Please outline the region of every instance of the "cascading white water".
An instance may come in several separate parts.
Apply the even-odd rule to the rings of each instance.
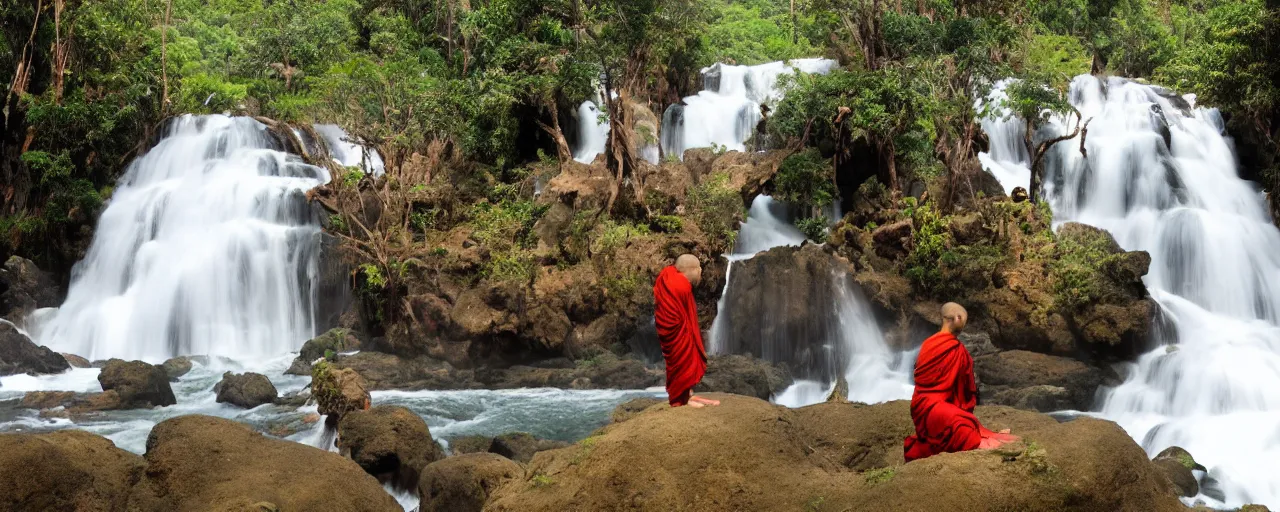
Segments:
[[[1087,160],[1080,154],[1078,141],[1062,142],[1048,158],[1044,191],[1058,222],[1077,221],[1108,229],[1126,250],[1147,250],[1153,259],[1145,283],[1175,331],[1156,341],[1159,346],[1127,366],[1126,382],[1104,394],[1100,414],[1119,423],[1152,454],[1172,445],[1187,448],[1217,482],[1200,496],[1214,504],[1236,507],[1250,502],[1280,507],[1280,361],[1280,232],[1271,222],[1259,187],[1238,177],[1232,145],[1217,109],[1194,108],[1192,97],[1178,97],[1163,89],[1114,77],[1104,81],[1086,74],[1072,81],[1070,101],[1090,123],[1086,142]],[[992,142],[993,157],[1007,166],[1015,159],[998,157],[997,151],[1021,144],[1022,129],[1012,123],[983,123]],[[1050,129],[1063,134],[1068,126],[1057,118]]]
[[[806,73],[828,73],[839,64],[834,60],[818,58],[774,62],[753,66],[741,66],[718,64],[703,69],[704,90],[695,95],[684,98],[681,104],[672,105],[664,112],[660,134],[663,154],[682,159],[686,149],[722,146],[731,151],[742,151],[761,117],[760,108],[762,104],[774,107],[782,94],[777,88],[777,81],[780,76],[798,71]]]
[[[304,192],[329,181],[329,173],[282,151],[265,126],[249,118],[219,116],[185,117],[174,120],[157,146],[129,166],[102,215],[86,258],[76,265],[66,301],[38,332],[40,344],[93,359],[114,357],[160,361],[170,356],[193,354],[225,355],[241,359],[289,353],[315,334],[314,310],[321,228]]]
[[[786,361],[797,347],[787,345],[803,345],[806,351],[820,350],[821,354],[812,361],[815,365],[843,365],[836,368],[811,368],[813,374],[844,374],[848,387],[850,400],[872,403],[909,397],[912,391],[910,376],[913,359],[906,354],[895,353],[887,345],[866,300],[847,274],[835,270],[830,278],[832,304],[813,305],[812,333],[824,339],[788,340],[761,340],[762,353],[756,355],[769,360]],[[728,353],[731,315],[725,308],[733,288],[733,266],[772,248],[801,245],[806,237],[785,218],[785,206],[762,194],[753,201],[747,220],[741,227],[733,253],[725,256],[729,261],[726,284],[710,334],[710,353]],[[800,380],[774,398],[777,403],[795,407],[821,402],[830,394],[835,382]],[[782,299],[766,298],[771,301]]]
[[[339,126],[331,124],[317,124],[312,127],[324,140],[334,161],[343,167],[360,167],[367,173],[377,176],[383,175],[385,171],[385,165],[379,153],[375,150],[361,144],[354,140]]]
[[[578,131],[577,144],[574,150],[574,160],[583,163],[591,163],[597,156],[605,151],[610,126],[608,119],[602,119],[600,110],[594,102],[588,100],[583,102],[578,109]]]

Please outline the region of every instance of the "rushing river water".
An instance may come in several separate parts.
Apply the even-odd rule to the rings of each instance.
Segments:
[[[1054,210],[1055,222],[1076,221],[1108,229],[1125,249],[1149,251],[1153,261],[1144,282],[1174,329],[1154,341],[1150,351],[1122,369],[1127,377],[1123,385],[1107,391],[1098,408],[1102,416],[1117,421],[1152,455],[1172,445],[1188,449],[1218,483],[1200,498],[1217,505],[1236,506],[1252,502],[1280,507],[1280,368],[1280,232],[1273,224],[1258,186],[1239,178],[1232,147],[1217,109],[1193,107],[1194,99],[1120,78],[1101,79],[1085,75],[1071,83],[1070,101],[1090,123],[1086,143],[1088,159],[1080,155],[1078,139],[1058,144],[1047,159],[1044,194]],[[993,151],[981,158],[1006,187],[1028,186],[1027,151],[1021,148],[1022,121],[993,119],[984,122]],[[1056,118],[1048,130],[1066,134],[1068,123]]]

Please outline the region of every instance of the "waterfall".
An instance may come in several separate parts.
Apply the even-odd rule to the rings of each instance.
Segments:
[[[262,124],[250,118],[215,116],[175,118],[158,144],[127,168],[98,223],[88,255],[75,266],[66,302],[39,330],[39,343],[92,359],[115,357],[159,361],[176,355],[207,354],[243,358],[288,353],[315,334],[314,308],[321,234],[316,213],[305,197],[306,191],[329,181],[329,173],[281,151],[278,143]]]
[[[583,102],[578,109],[578,138],[573,157],[578,162],[590,164],[597,156],[605,151],[610,125],[607,119],[601,119],[601,114],[596,104],[589,100]]]
[[[1070,101],[1090,123],[1086,144],[1088,159],[1081,157],[1078,141],[1061,142],[1046,157],[1045,195],[1058,221],[1076,221],[1108,229],[1125,249],[1148,251],[1153,259],[1145,283],[1173,329],[1163,329],[1152,350],[1126,366],[1124,384],[1106,391],[1100,403],[1100,414],[1119,423],[1152,455],[1173,444],[1188,449],[1218,483],[1205,487],[1201,497],[1232,508],[1249,503],[1280,504],[1280,388],[1280,233],[1270,220],[1262,193],[1254,183],[1239,179],[1232,147],[1217,109],[1195,108],[1193,97],[1179,97],[1165,89],[1117,78],[1100,79],[1084,74],[1071,83]],[[1017,159],[995,153],[1021,144],[1018,130],[985,123],[994,153],[985,160],[1012,167]],[[1056,118],[1047,130],[1065,134],[1066,123]]]
[[[832,268],[829,275],[815,275],[819,282],[804,287],[805,297],[790,296],[799,283],[780,283],[758,278],[758,273],[776,270],[749,266],[765,264],[755,255],[776,247],[801,245],[806,239],[787,219],[786,206],[762,194],[753,201],[747,220],[741,227],[733,253],[726,256],[729,262],[725,285],[710,335],[710,353],[717,354],[742,352],[745,346],[755,347],[755,355],[769,361],[785,363],[792,367],[800,380],[777,397],[777,403],[795,407],[823,401],[830,392],[837,376],[844,376],[849,386],[849,400],[872,403],[909,397],[911,392],[910,378],[912,359],[889,349],[866,301],[847,273]],[[734,267],[748,265],[745,271],[755,273],[757,289],[737,289],[734,284]],[[736,299],[748,301],[750,308],[734,308],[728,305]],[[786,323],[796,318],[805,318],[801,324]],[[796,316],[797,307],[805,312]]]
[[[367,147],[352,139],[341,127],[331,124],[317,124],[312,127],[324,140],[329,149],[330,155],[335,162],[344,167],[359,167],[367,173],[380,177],[385,171],[385,165],[380,155],[376,150]]]
[[[760,105],[775,106],[781,95],[776,83],[780,76],[800,71],[806,73],[828,73],[838,65],[834,60],[811,58],[774,62],[753,66],[718,64],[702,69],[704,89],[696,95],[684,98],[681,104],[671,105],[663,115],[661,130],[662,153],[682,158],[686,149],[722,146],[731,151],[746,151],[745,143],[751,136],[761,118]]]

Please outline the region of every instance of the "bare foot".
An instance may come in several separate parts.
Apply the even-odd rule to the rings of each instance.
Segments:
[[[706,406],[703,403],[691,400],[691,401],[686,404],[688,407],[697,408],[702,408]]]
[[[712,406],[720,405],[720,401],[716,400],[709,399],[698,396],[693,396],[690,400],[694,402]]]

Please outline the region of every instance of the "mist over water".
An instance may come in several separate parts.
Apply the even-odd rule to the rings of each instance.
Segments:
[[[1272,223],[1259,187],[1239,178],[1231,143],[1217,109],[1195,107],[1193,97],[1179,97],[1168,90],[1119,78],[1100,79],[1085,74],[1071,83],[1070,101],[1090,123],[1086,143],[1087,159],[1080,154],[1078,139],[1058,144],[1046,158],[1045,196],[1054,210],[1055,222],[1077,221],[1109,230],[1126,250],[1148,250],[1153,260],[1145,282],[1172,329],[1159,329],[1150,351],[1124,368],[1126,379],[1118,388],[1107,390],[1098,406],[1102,416],[1117,421],[1152,455],[1172,445],[1186,448],[1217,482],[1199,496],[1212,504],[1234,506],[1252,503],[1280,506],[1280,357],[1280,233]],[[1026,151],[1021,149],[1021,122],[987,120],[982,124],[991,138],[992,152],[982,160],[1006,187],[1027,186]],[[1069,123],[1057,118],[1043,135],[1067,133]]]

